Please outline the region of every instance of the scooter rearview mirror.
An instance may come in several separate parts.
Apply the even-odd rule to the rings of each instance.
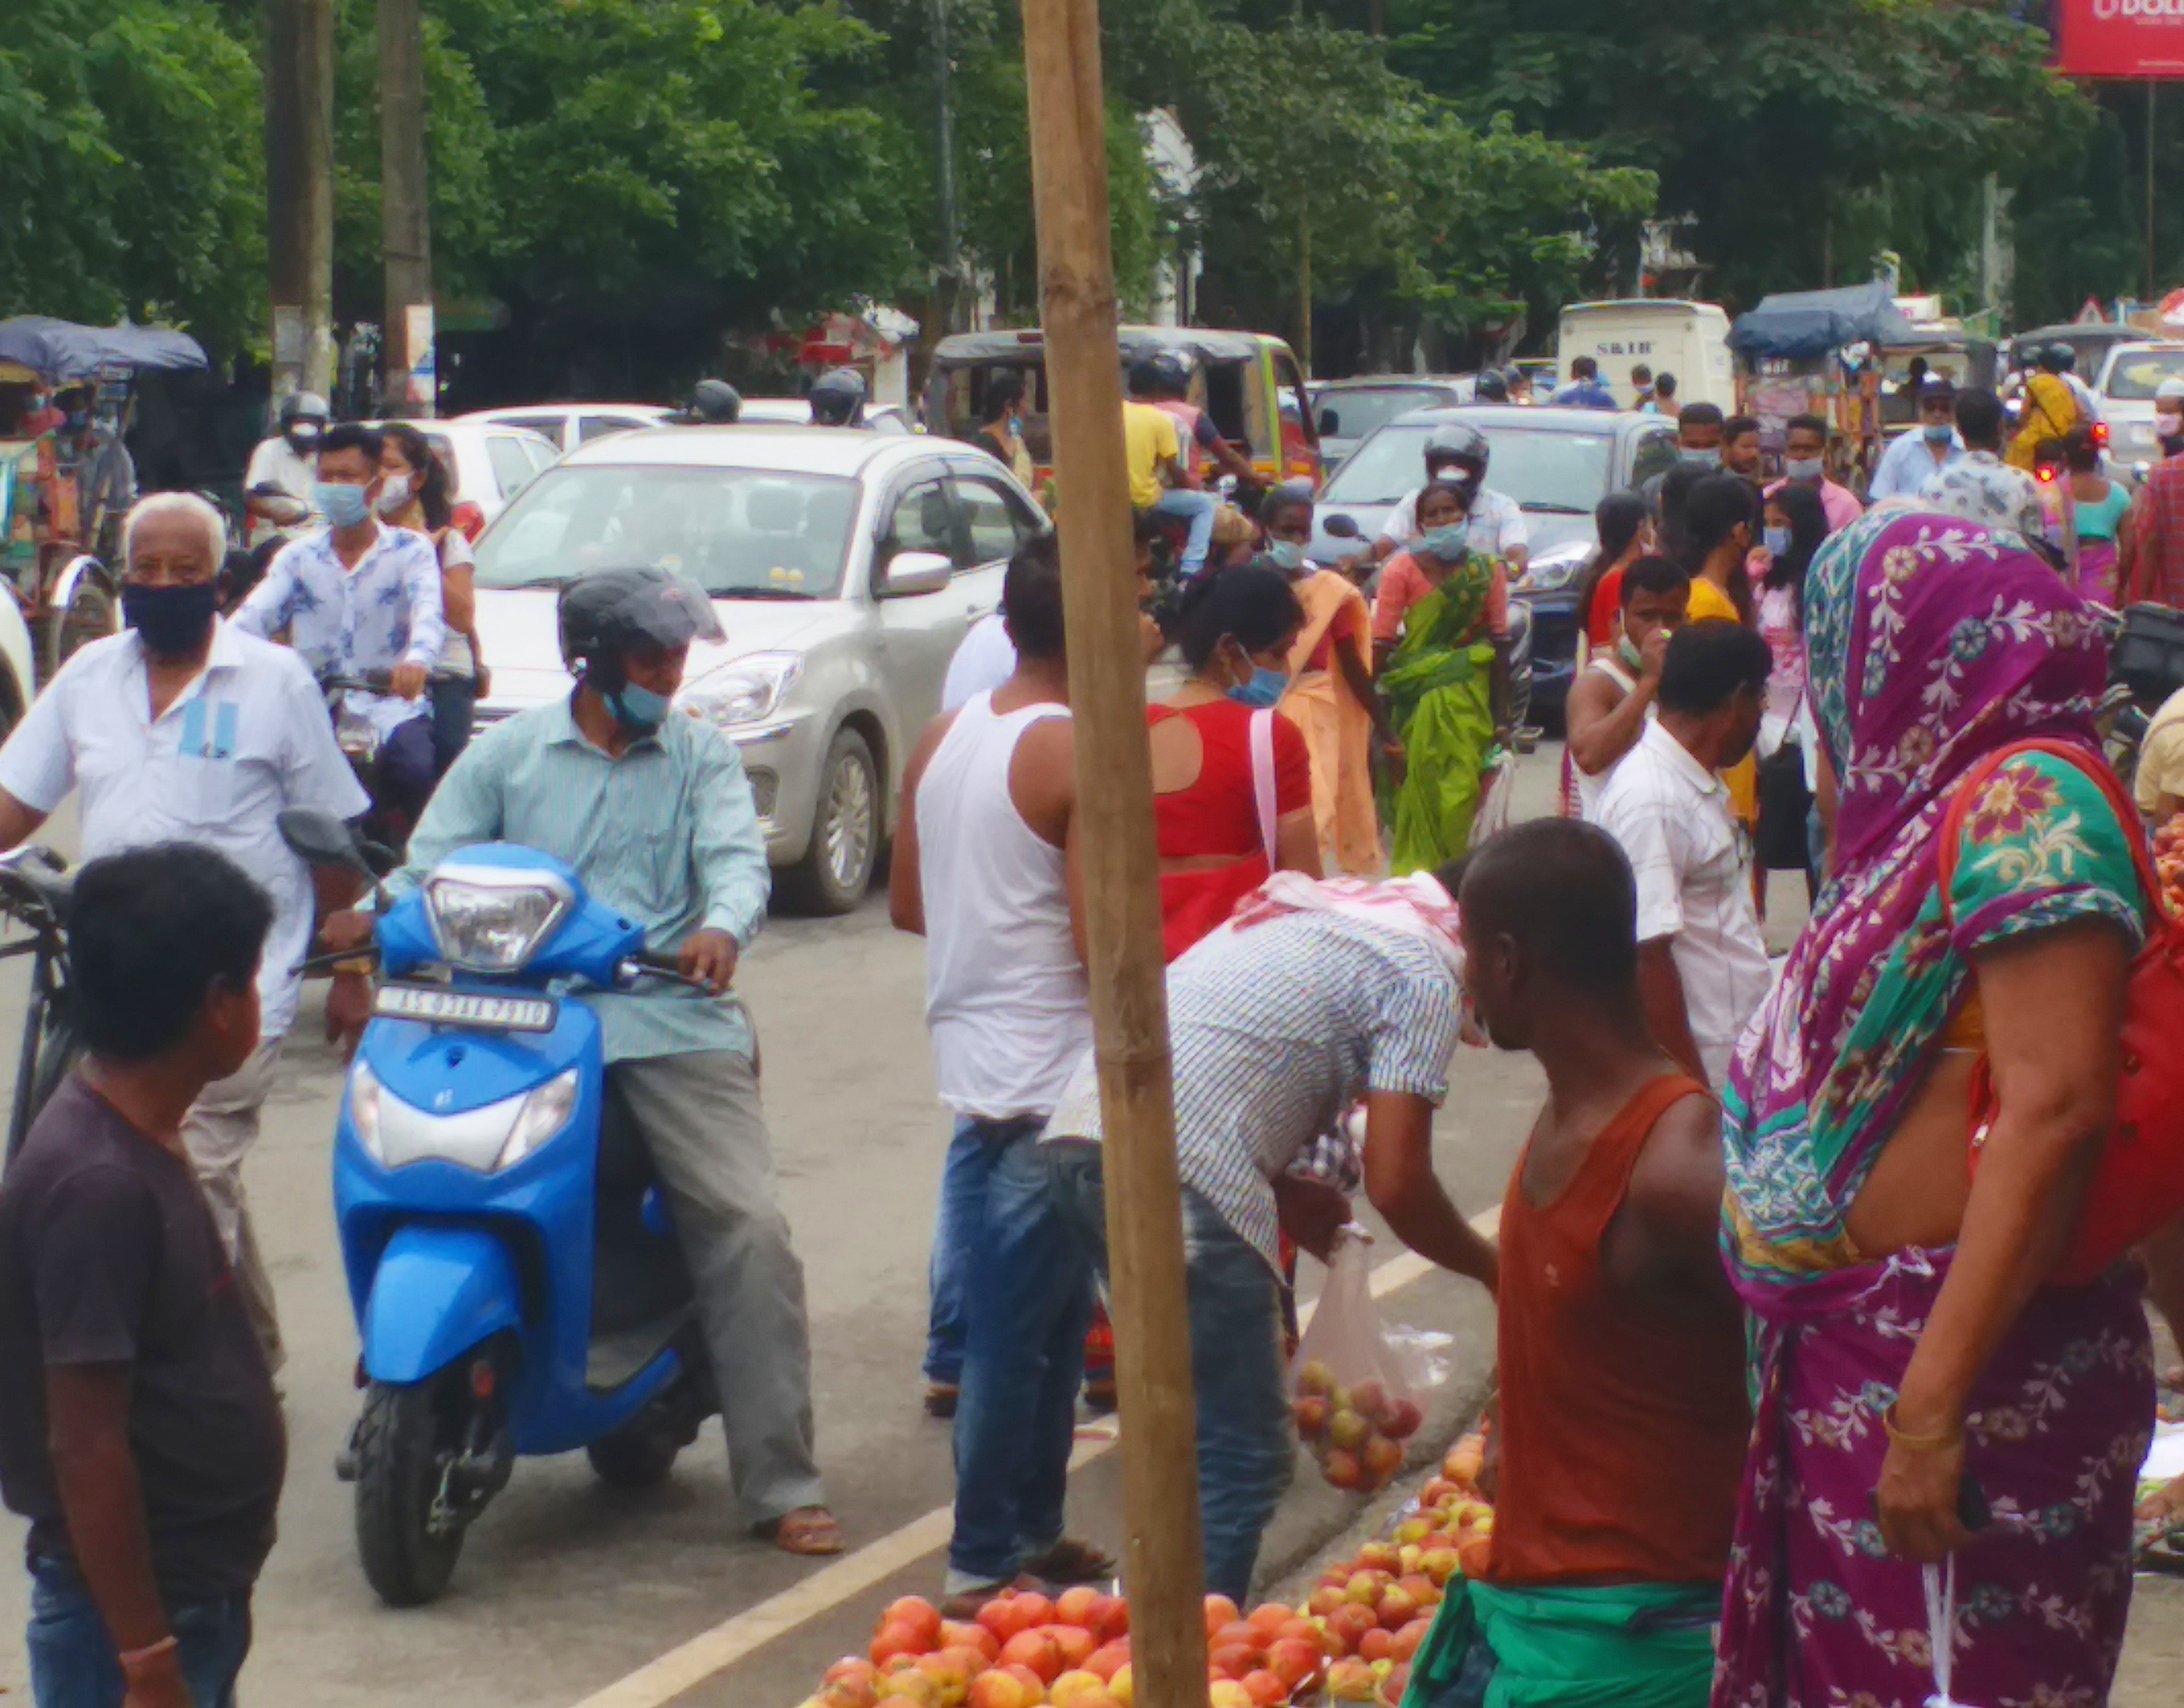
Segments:
[[[1335,513],[1325,516],[1321,522],[1324,531],[1329,536],[1339,539],[1351,539],[1359,538],[1361,531],[1355,518],[1346,514]]]
[[[363,846],[348,824],[330,813],[316,808],[291,807],[279,812],[276,823],[286,846],[311,865],[337,867],[353,872],[370,881],[376,877]]]

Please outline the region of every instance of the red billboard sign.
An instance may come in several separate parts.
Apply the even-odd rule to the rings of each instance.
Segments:
[[[2184,0],[2053,0],[2052,16],[2056,49],[2055,69],[2064,75],[2098,79],[2184,79]]]

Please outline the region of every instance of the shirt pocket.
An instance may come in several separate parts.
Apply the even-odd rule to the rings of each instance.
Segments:
[[[240,707],[236,702],[199,700],[185,707],[170,766],[175,788],[174,804],[178,816],[203,826],[226,826],[231,823],[247,799],[249,784],[240,751]]]

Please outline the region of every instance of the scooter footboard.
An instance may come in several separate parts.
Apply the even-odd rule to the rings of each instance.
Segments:
[[[520,1326],[520,1290],[515,1262],[504,1243],[491,1233],[473,1228],[412,1225],[399,1230],[389,1239],[375,1271],[361,1327],[364,1370],[376,1381],[411,1384],[445,1367],[496,1333]]]

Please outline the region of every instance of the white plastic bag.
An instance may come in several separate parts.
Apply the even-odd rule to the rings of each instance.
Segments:
[[[1371,1236],[1362,1226],[1351,1223],[1338,1236],[1323,1287],[1298,1349],[1293,1370],[1293,1414],[1300,1434],[1329,1482],[1336,1488],[1370,1493],[1385,1486],[1402,1468],[1407,1441],[1422,1425],[1424,1394],[1446,1377],[1446,1368],[1430,1357],[1418,1357],[1383,1328],[1371,1289]]]

